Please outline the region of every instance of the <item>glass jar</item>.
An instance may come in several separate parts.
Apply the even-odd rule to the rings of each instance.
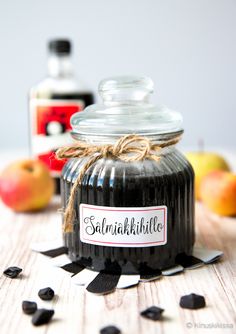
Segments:
[[[64,241],[69,251],[69,255],[72,261],[83,263],[87,267],[97,271],[113,269],[128,274],[138,273],[167,268],[175,264],[176,256],[182,253],[191,255],[194,242],[194,173],[191,166],[183,155],[176,149],[174,144],[154,152],[159,158],[158,162],[147,158],[141,161],[126,162],[115,158],[102,158],[88,168],[83,177],[81,184],[77,189],[74,205],[75,214],[71,231],[64,232]],[[75,140],[82,140],[92,145],[114,144],[122,136],[132,134],[144,137],[156,144],[161,146],[180,137],[183,132],[182,125],[182,118],[180,114],[165,107],[152,105],[149,101],[150,95],[153,91],[153,83],[148,77],[118,77],[102,80],[99,86],[99,92],[104,104],[89,106],[83,111],[72,116],[72,135]],[[82,168],[90,157],[70,159],[64,167],[61,180],[62,198],[63,209],[67,205],[71,192],[72,187]]]

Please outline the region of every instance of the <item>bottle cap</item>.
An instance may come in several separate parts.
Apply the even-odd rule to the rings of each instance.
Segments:
[[[71,50],[71,42],[67,39],[54,39],[56,40],[51,40],[48,45],[49,49],[50,52],[58,55],[69,54],[70,54]]]

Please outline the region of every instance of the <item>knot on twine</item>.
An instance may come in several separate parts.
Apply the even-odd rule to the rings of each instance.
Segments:
[[[57,150],[56,155],[57,159],[79,158],[90,157],[80,170],[77,178],[72,187],[66,208],[64,212],[64,223],[63,228],[64,232],[73,232],[73,222],[75,214],[74,209],[74,202],[76,197],[77,189],[80,185],[86,172],[94,163],[103,158],[117,159],[126,162],[130,162],[141,161],[145,159],[153,160],[157,162],[161,158],[156,153],[162,148],[176,144],[180,140],[180,136],[174,138],[166,141],[160,144],[153,144],[148,138],[132,134],[121,137],[114,145],[109,144],[101,145],[95,145],[83,141],[79,141],[67,147],[63,147]]]

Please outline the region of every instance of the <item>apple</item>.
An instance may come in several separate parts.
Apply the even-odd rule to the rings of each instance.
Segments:
[[[17,212],[37,211],[47,206],[54,192],[54,181],[50,175],[49,171],[46,165],[40,161],[27,159],[14,162],[7,166],[2,172],[0,176],[0,196],[5,205]]]
[[[201,152],[192,152],[186,153],[186,156],[189,161],[193,167],[195,174],[195,195],[196,199],[200,200],[201,199],[200,190],[200,185],[203,178],[205,176],[212,171],[217,170],[230,171],[229,165],[227,163],[223,157],[218,154],[209,152],[203,152],[199,151]]]
[[[236,175],[230,172],[220,171],[213,171],[203,178],[200,188],[201,198],[203,203],[212,211],[220,215],[227,216],[236,216]]]

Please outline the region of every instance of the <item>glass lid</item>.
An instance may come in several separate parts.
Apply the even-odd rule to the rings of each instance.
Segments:
[[[164,106],[153,105],[149,101],[151,93],[153,93],[153,83],[151,79],[147,77],[131,76],[119,76],[105,79],[101,81],[98,88],[99,93],[104,103],[91,105],[84,110],[73,115],[71,119],[72,131],[72,136],[76,137],[101,136],[117,137],[129,134],[135,134],[150,137],[158,135],[178,134],[183,132],[182,125],[182,118],[181,114],[175,111],[171,110]]]

